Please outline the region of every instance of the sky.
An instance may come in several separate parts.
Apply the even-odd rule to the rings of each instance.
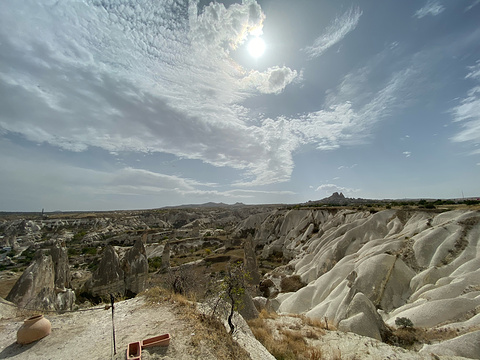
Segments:
[[[480,0],[354,0],[256,0],[214,2],[173,0],[2,0],[0,4],[0,211],[29,211],[146,209],[174,205],[212,202],[256,204],[295,203],[321,199],[337,191],[354,198],[458,198],[462,196],[480,196]],[[264,45],[264,50],[249,46],[254,39]]]

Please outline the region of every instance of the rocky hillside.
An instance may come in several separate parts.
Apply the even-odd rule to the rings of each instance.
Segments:
[[[281,210],[249,217],[236,229],[237,233],[255,232],[254,243],[266,260],[273,256],[282,256],[286,265],[266,275],[262,288],[269,287],[265,295],[271,294],[268,303],[280,313],[303,314],[312,319],[324,319],[341,329],[377,339],[388,339],[397,318],[407,318],[417,327],[424,327],[439,332],[453,331],[452,339],[444,342],[438,340],[420,350],[429,353],[456,355],[479,359],[480,352],[480,212],[464,210],[448,211],[395,210],[389,209],[378,212],[343,209],[301,210]],[[296,277],[306,286],[286,292],[282,287],[282,280]]]
[[[427,359],[447,356],[480,359],[480,210],[426,208],[414,209],[387,204],[381,205],[382,211],[376,211],[372,204],[358,208],[313,206],[307,207],[247,207],[183,209],[58,215],[54,218],[6,216],[0,219],[0,264],[5,270],[0,272],[0,291],[20,307],[58,311],[83,309],[106,298],[113,293],[119,298],[135,296],[154,284],[176,284],[181,278],[183,290],[197,291],[196,299],[204,299],[210,285],[223,278],[229,262],[243,261],[248,272],[253,300],[249,298],[250,319],[258,314],[253,305],[264,315],[263,308],[280,313],[280,317],[257,318],[254,332],[266,344],[287,344],[294,339],[308,359],[320,350],[334,360],[338,349],[349,358],[375,359],[387,353],[398,359]],[[331,333],[308,327],[312,324],[356,334]],[[21,357],[22,350],[12,345],[7,347],[0,355],[15,351]],[[379,341],[404,347],[417,352],[409,353],[400,348],[391,349]],[[14,334],[14,324],[1,326]],[[64,322],[68,314],[55,318]],[[157,353],[154,358],[165,358]],[[291,350],[287,345],[284,354]],[[140,329],[142,325],[131,323]]]

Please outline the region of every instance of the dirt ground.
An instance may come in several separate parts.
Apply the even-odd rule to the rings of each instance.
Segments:
[[[166,333],[171,333],[172,339],[168,347],[154,347],[142,350],[142,359],[191,359],[198,358],[197,349],[193,348],[190,340],[192,327],[188,320],[182,319],[176,314],[177,310],[173,304],[167,302],[163,302],[154,308],[146,306],[142,298],[135,298],[115,304],[114,318],[115,322],[116,355],[114,355],[112,323],[112,310],[99,310],[69,313],[61,315],[45,315],[50,321],[52,325],[52,334],[36,342],[26,345],[20,345],[16,343],[16,333],[24,321],[22,316],[0,321],[0,359],[78,359],[82,358],[95,359],[125,359],[127,346],[131,342],[139,341],[154,336]],[[204,354],[201,358],[209,358],[208,354]]]

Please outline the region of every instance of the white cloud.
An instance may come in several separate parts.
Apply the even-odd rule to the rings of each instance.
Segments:
[[[409,151],[405,151],[404,150],[403,155],[405,155],[406,158],[410,157],[412,153]]]
[[[326,28],[325,33],[321,35],[314,41],[313,45],[305,47],[303,50],[307,53],[309,60],[318,57],[329,48],[341,41],[347,34],[355,29],[358,23],[362,13],[358,7],[353,7],[342,15],[343,16],[338,17]]]
[[[333,184],[323,184],[319,186],[318,186],[315,191],[322,191],[326,193],[327,194],[331,194],[335,192],[341,192],[345,195],[346,194],[350,194],[361,191],[358,189],[354,189],[343,187]]]
[[[465,78],[470,79],[476,82],[475,86],[468,91],[466,97],[460,100],[460,104],[451,110],[454,122],[460,123],[461,130],[451,139],[455,142],[473,142],[478,143],[480,140],[480,59],[475,65],[468,68],[469,71]]]
[[[338,170],[347,169],[351,169],[356,167],[357,166],[359,165],[357,164],[352,164],[354,165],[347,166],[343,165],[338,167]]]
[[[244,105],[246,100],[258,94],[279,94],[286,86],[302,79],[302,74],[285,66],[273,66],[264,72],[248,71],[235,62],[231,54],[250,34],[261,32],[265,16],[256,2],[252,0],[226,7],[220,3],[212,3],[197,14],[197,2],[186,3],[162,1],[120,3],[95,0],[91,6],[86,3],[56,3],[54,7],[44,3],[2,2],[0,14],[0,41],[4,50],[0,56],[0,106],[2,113],[0,120],[0,132],[20,134],[29,141],[50,144],[69,151],[82,152],[98,147],[110,152],[167,153],[186,159],[197,159],[215,166],[241,170],[244,176],[234,184],[240,186],[265,185],[289,180],[294,167],[293,153],[304,145],[312,145],[322,150],[335,149],[343,145],[357,145],[365,142],[373,126],[391,112],[412,74],[411,68],[396,72],[377,87],[367,86],[372,65],[346,75],[340,87],[328,94],[325,106],[316,111],[272,118],[259,118]],[[352,8],[329,27],[326,35],[315,41],[320,52],[337,42],[357,25],[362,12],[357,8]],[[179,189],[187,190],[193,184],[185,182]]]
[[[421,18],[422,18],[428,15],[435,16],[439,15],[439,14],[445,10],[445,6],[441,5],[439,1],[433,0],[428,0],[426,4],[421,8],[415,12],[414,17]]]
[[[246,178],[235,184],[239,186],[265,185],[274,182],[280,182],[289,180],[294,167],[292,153],[303,145],[313,145],[322,150],[333,150],[345,145],[358,145],[366,142],[374,125],[393,112],[398,105],[398,98],[402,97],[402,104],[407,103],[408,96],[402,94],[411,92],[410,80],[415,77],[416,72],[413,67],[408,67],[393,74],[376,92],[366,93],[361,86],[362,81],[354,74],[348,74],[337,90],[332,91],[327,100],[327,107],[318,111],[298,115],[294,117],[281,117],[274,119],[265,119],[259,128],[255,128],[254,132],[262,142],[263,151],[257,154],[260,166],[248,170]],[[356,99],[356,104],[351,103],[348,98]]]
[[[465,11],[469,11],[470,10],[477,5],[480,4],[480,0],[474,0],[465,10]]]
[[[199,186],[214,187],[218,184],[212,183],[201,183],[194,180],[171,175],[167,175],[137,168],[127,167],[115,172],[114,176],[109,183],[110,186],[129,186],[137,188],[144,188],[155,189],[158,191],[168,190],[169,191],[173,190],[181,192],[187,192],[195,190]]]
[[[246,88],[252,88],[256,89],[262,93],[269,94],[277,94],[283,91],[285,87],[293,81],[297,76],[297,72],[285,66],[281,67],[276,66],[268,69],[264,72],[260,72],[253,70],[242,80],[244,83]]]
[[[90,3],[56,3],[54,7],[42,2],[29,5],[20,2],[2,3],[0,14],[0,41],[8,57],[1,57],[0,84],[2,116],[0,123],[0,132],[20,134],[30,141],[50,144],[69,151],[82,152],[94,146],[115,153],[124,151],[169,153],[181,158],[198,159],[210,164],[244,170],[248,176],[259,176],[257,183],[268,183],[287,180],[292,166],[291,153],[296,146],[285,145],[283,155],[273,149],[275,126],[250,126],[249,110],[240,105],[245,99],[262,93],[277,94],[299,77],[296,71],[286,67],[274,66],[264,72],[248,71],[235,62],[229,54],[250,35],[261,33],[265,16],[256,2],[252,0],[226,7],[219,3],[212,3],[197,14],[197,3],[163,1],[132,1],[120,4],[114,1],[94,1]]]
[[[467,79],[471,78],[472,79],[480,80],[480,60],[473,66],[469,66],[468,69],[470,72],[464,77]]]
[[[213,2],[209,5],[205,7],[203,12],[197,16],[196,11],[197,4],[196,1],[192,1],[189,9],[191,34],[193,41],[214,49],[219,47],[223,48],[227,52],[236,48],[245,40],[248,34],[259,35],[262,33],[262,26],[265,17],[259,4],[252,0],[242,2],[244,4],[233,4],[227,8],[221,3]]]

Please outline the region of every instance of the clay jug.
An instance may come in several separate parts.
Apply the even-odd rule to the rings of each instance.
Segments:
[[[22,344],[28,344],[32,342],[36,341],[50,334],[51,332],[51,322],[42,315],[37,315],[24,320],[24,323],[17,332],[17,343]]]

